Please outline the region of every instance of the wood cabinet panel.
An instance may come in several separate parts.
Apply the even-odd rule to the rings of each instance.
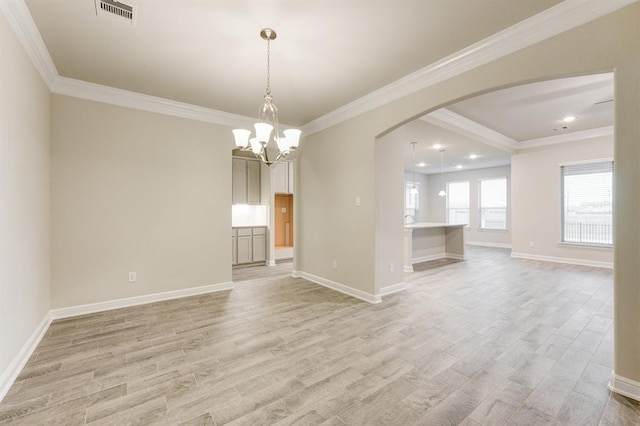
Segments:
[[[247,160],[247,204],[251,204],[256,205],[260,204],[261,200],[261,166],[260,162],[256,161]]]
[[[234,157],[232,164],[232,204],[247,204],[247,162],[243,159],[235,159]]]
[[[232,169],[232,204],[248,204],[259,205],[261,202],[261,165],[260,161],[241,158],[233,158]]]
[[[238,265],[263,262],[266,261],[266,227],[258,227],[254,228],[232,228],[232,261],[233,265]]]

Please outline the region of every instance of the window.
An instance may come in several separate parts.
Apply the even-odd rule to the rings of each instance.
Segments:
[[[507,230],[507,177],[498,178],[484,179],[480,181],[479,189],[480,193],[479,197],[480,201],[480,228],[484,229]]]
[[[419,209],[419,183],[415,182],[406,181],[405,188],[405,222],[407,222],[407,217],[411,217],[410,222],[416,222],[418,217]],[[412,191],[415,187],[417,191]]]
[[[608,161],[567,165],[561,165],[561,191],[562,213],[561,217],[562,241],[572,243],[613,245],[613,220],[612,216],[613,200],[612,194],[613,190],[613,161]]]
[[[459,182],[447,182],[447,223],[454,224],[469,224],[469,195],[470,191],[469,186],[469,181],[461,181]]]

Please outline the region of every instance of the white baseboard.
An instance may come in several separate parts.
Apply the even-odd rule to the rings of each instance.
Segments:
[[[73,306],[65,308],[54,309],[50,311],[51,319],[58,319],[94,313],[121,308],[151,303],[209,293],[230,290],[232,290],[234,286],[233,282],[228,282],[184,289],[138,296],[127,298],[89,304]]]
[[[406,289],[406,283],[402,282],[397,284],[387,286],[380,288],[380,292],[379,295],[384,296],[392,294],[403,291]]]
[[[0,400],[1,402],[24,367],[43,337],[52,321],[51,311],[49,311],[38,325],[32,334],[15,357],[10,364],[0,376]]]
[[[413,266],[405,266],[407,265],[403,266],[403,271],[406,272],[414,272]]]
[[[446,253],[445,256],[445,258],[460,260],[464,260],[466,259],[466,255],[455,254],[451,253]]]
[[[550,256],[536,255],[524,253],[520,253],[512,252],[511,255],[512,258],[517,258],[533,260],[545,261],[549,262],[569,264],[585,266],[613,269],[613,262],[605,262],[584,260],[580,259],[557,257]]]
[[[266,266],[276,266],[276,261],[274,260],[269,260],[266,262]]]
[[[619,376],[612,372],[610,380],[608,384],[608,388],[612,391],[621,395],[631,398],[635,400],[640,401],[640,382],[635,381],[630,379]]]
[[[233,282],[224,283],[184,289],[109,301],[50,310],[36,328],[33,333],[8,367],[0,376],[0,401],[2,400],[29,359],[53,320],[126,307],[191,296],[208,293],[229,290],[233,290]]]
[[[327,279],[304,272],[298,271],[294,271],[291,276],[299,277],[331,289],[367,302],[375,304],[382,302],[381,295],[376,295],[364,292],[347,286]]]
[[[441,253],[438,254],[413,258],[411,260],[412,265],[415,264],[430,261],[448,258],[453,259],[461,260],[465,260],[467,256],[463,255],[450,253]],[[408,267],[405,267],[405,272],[414,272],[412,271],[407,271]]]
[[[466,241],[465,243],[466,245],[487,247],[511,249],[512,248],[511,244],[497,243],[486,242],[476,241]]]
[[[444,253],[439,253],[439,254],[424,256],[412,258],[411,261],[412,265],[418,263],[442,259],[446,258],[448,256]]]

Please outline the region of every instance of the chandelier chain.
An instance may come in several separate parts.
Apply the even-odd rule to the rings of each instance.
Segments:
[[[267,41],[267,77],[266,84],[267,82],[266,89],[266,94],[270,96],[271,95],[270,82],[270,39],[268,36]]]

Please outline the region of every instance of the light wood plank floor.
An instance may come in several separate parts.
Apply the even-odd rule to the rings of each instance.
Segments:
[[[234,271],[235,290],[55,321],[0,406],[0,422],[32,425],[131,424],[247,425],[264,424],[387,425],[436,424],[493,425],[502,424],[637,425],[640,420],[640,403],[610,393],[605,386],[612,369],[612,271],[511,259],[507,250],[470,247],[469,260],[406,275],[407,289],[374,306],[290,276],[288,265]]]

